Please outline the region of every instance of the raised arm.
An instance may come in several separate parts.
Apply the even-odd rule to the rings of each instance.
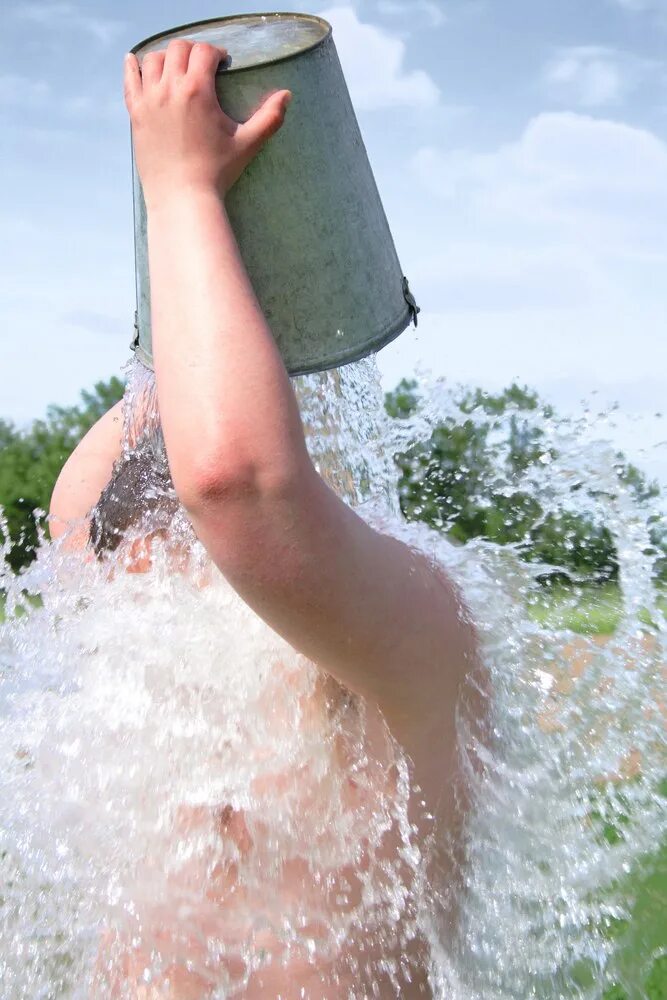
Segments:
[[[379,703],[398,737],[409,743],[432,740],[435,729],[453,732],[453,714],[460,684],[474,651],[471,630],[460,621],[460,604],[449,582],[420,555],[373,530],[325,486],[310,462],[295,398],[287,375],[244,268],[224,207],[224,196],[249,161],[283,122],[288,93],[273,94],[248,123],[237,126],[220,111],[213,84],[221,51],[180,40],[143,60],[143,80],[134,56],[126,62],[126,99],[132,121],[136,160],[146,197],[154,353],[160,411],[173,482],[197,533],[221,571],[249,605],[293,645],[351,688]]]

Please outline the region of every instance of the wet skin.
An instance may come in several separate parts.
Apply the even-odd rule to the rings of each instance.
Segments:
[[[241,172],[283,123],[289,94],[273,93],[247,123],[235,124],[222,113],[215,92],[215,72],[224,52],[180,40],[147,57],[140,72],[135,58],[128,56],[125,73],[126,102],[132,123],[135,156],[147,207],[153,341],[159,411],[174,489],[210,559],[245,603],[282,638],[343,689],[366,702],[380,732],[380,718],[409,755],[426,810],[436,817],[443,844],[456,836],[467,808],[460,781],[456,723],[464,692],[474,719],[484,719],[483,683],[467,684],[480,671],[474,631],[454,585],[429,558],[367,524],[322,481],[310,460],[294,392],[248,278],[225,210],[224,197]],[[55,487],[51,508],[53,537],[73,531],[68,544],[86,547],[85,521],[108,481],[120,450],[122,422],[119,406],[103,417],[74,452]],[[288,998],[304,969],[291,969],[284,982],[253,981],[244,995],[267,995],[267,989]],[[224,802],[215,818],[220,836],[244,841],[244,816],[228,815]],[[204,986],[192,979],[153,996],[207,996]],[[220,887],[228,893],[233,873],[223,872],[212,890],[213,922],[220,921]],[[302,872],[286,873],[285,894],[304,891]],[[369,726],[370,751],[382,762],[386,747],[373,744],[374,723]],[[439,881],[451,875],[442,857],[433,857]],[[401,995],[423,995],[424,975]],[[385,791],[393,769],[385,766],[376,794]],[[365,946],[363,939],[345,942],[348,957]],[[306,995],[317,998],[334,995],[314,985]],[[151,552],[134,552],[136,570]],[[384,982],[381,996],[395,996],[392,986]],[[134,974],[132,955],[126,955],[128,978]],[[183,365],[183,344],[187,344],[189,363]]]
[[[173,953],[174,961],[150,988],[140,985],[145,969],[151,966],[150,950],[144,943],[133,946],[119,935],[105,934],[98,959],[98,985],[92,988],[91,997],[124,996],[129,983],[137,983],[135,997],[207,997],[213,994],[209,976],[185,969],[198,953],[212,978],[225,970],[234,977],[242,976],[244,965],[238,957],[211,968],[204,943],[210,938],[225,941],[228,947],[245,939],[251,929],[237,913],[263,911],[265,896],[260,892],[255,905],[240,879],[238,862],[216,867],[212,877],[203,871],[201,857],[194,868],[179,870],[174,892],[189,884],[197,890],[209,878],[196,918],[189,917],[185,931],[162,906],[143,915],[146,933],[165,957]],[[379,959],[408,962],[412,982],[401,982],[401,997],[430,997],[426,970],[426,944],[417,936],[409,947],[392,950],[371,942],[363,932],[349,935],[339,961],[317,960],[296,950],[285,968],[281,942],[267,931],[255,944],[266,955],[266,966],[252,974],[240,995],[250,1000],[265,996],[301,997],[301,988],[313,1000],[337,995],[370,996],[373,982],[383,984],[376,964]],[[323,737],[330,731],[332,710],[348,705],[339,716],[338,765],[346,787],[346,806],[359,820],[383,797],[396,795],[395,754],[380,707],[365,699],[366,719],[363,740],[367,758],[375,764],[363,790],[350,778],[350,760],[345,755],[346,739],[359,738],[357,698],[350,695],[329,673],[321,672],[321,681],[302,706],[303,723],[319,728]],[[89,510],[108,480],[121,445],[122,417],[120,404],[93,429],[66,465],[54,494],[52,532],[63,544],[80,551],[83,558],[93,558],[88,547],[88,519],[67,534],[66,524],[73,525],[82,510]],[[315,886],[306,860],[285,865],[280,883],[271,885],[271,893],[281,900],[280,909],[287,911],[292,900],[309,901],[313,912],[328,913],[330,918],[359,906],[361,885],[353,867],[330,872],[327,888]],[[186,839],[213,828],[220,840],[234,846],[244,861],[252,867],[256,846],[243,813],[223,803],[213,809],[182,807],[172,836]],[[313,797],[327,792],[308,781],[307,772],[264,775],[253,783],[252,794],[258,800],[298,781],[304,828],[318,805]],[[154,539],[150,537],[122,544],[116,558],[109,560],[110,573],[119,565],[132,574],[150,572]],[[462,822],[463,812],[454,805],[455,760],[448,771],[442,757],[437,763],[443,793],[437,815],[448,836]],[[384,840],[379,857],[393,863],[402,844],[395,833]],[[433,830],[412,801],[411,821],[417,825],[422,844]],[[188,553],[173,546],[170,552],[173,572],[188,572]],[[386,976],[379,997],[396,997],[395,988]],[[434,865],[443,879],[446,865],[436,851]],[[284,685],[298,687],[298,676],[286,672]],[[365,975],[348,967],[357,959],[360,967],[371,966]],[[203,575],[200,586],[210,583]],[[416,782],[421,773],[414,768]]]

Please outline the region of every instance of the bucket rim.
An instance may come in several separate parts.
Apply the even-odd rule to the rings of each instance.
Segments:
[[[168,38],[180,32],[209,25],[219,24],[260,17],[275,20],[290,18],[305,21],[315,22],[325,29],[322,37],[310,43],[297,51],[284,56],[267,59],[252,65],[235,68],[233,65],[228,67],[220,66],[216,72],[216,77],[230,73],[241,73],[288,62],[314,50],[327,42],[333,35],[332,25],[326,20],[320,16],[298,12],[280,11],[271,11],[229,15],[199,20],[175,26],[147,37],[134,45],[129,51],[137,56],[143,48],[155,41]]]

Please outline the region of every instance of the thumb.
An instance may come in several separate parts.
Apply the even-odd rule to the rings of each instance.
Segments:
[[[284,122],[288,104],[292,98],[291,92],[287,90],[272,93],[245,124],[241,125],[237,132],[237,136],[242,142],[250,156],[256,155],[269,138],[277,132]]]

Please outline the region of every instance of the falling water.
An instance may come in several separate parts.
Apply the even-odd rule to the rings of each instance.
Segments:
[[[4,569],[8,617],[0,632],[0,991],[3,1000],[100,997],[407,997],[427,941],[432,995],[457,1000],[599,996],[618,979],[615,931],[631,915],[633,900],[627,877],[655,852],[666,832],[661,685],[664,681],[664,617],[657,601],[649,525],[664,515],[659,498],[640,504],[618,479],[613,445],[591,438],[589,421],[534,417],[543,432],[544,458],[521,483],[549,511],[583,511],[612,532],[619,554],[623,614],[614,638],[604,642],[538,626],[525,609],[546,567],[521,561],[518,550],[480,540],[456,547],[422,524],[407,524],[399,514],[392,457],[457,411],[453,393],[441,383],[423,384],[419,408],[407,419],[391,420],[384,412],[375,364],[368,361],[331,373],[295,380],[312,455],[320,473],[363,517],[442,563],[459,586],[475,620],[490,690],[491,735],[482,747],[462,710],[459,743],[482,763],[468,773],[470,806],[456,878],[456,923],[437,936],[436,903],[444,889],[428,883],[425,844],[416,837],[409,764],[388,733],[371,747],[372,710],[316,670],[258,619],[210,565],[171,493],[168,481],[152,376],[136,364],[126,393],[124,453],[151,456],[143,491],[151,500],[137,536],[157,531],[147,572],[137,573],[128,543],[103,561],[43,542],[36,562],[18,579]],[[510,487],[499,450],[496,489]],[[623,983],[629,997],[642,996],[638,983]],[[398,848],[389,861],[385,849],[388,837]],[[289,989],[279,978],[290,967]]]

